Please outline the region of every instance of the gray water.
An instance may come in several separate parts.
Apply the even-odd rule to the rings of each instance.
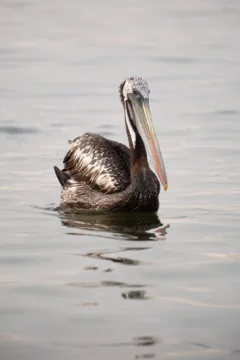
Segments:
[[[81,359],[240,359],[240,329],[239,320],[240,300],[239,279],[240,265],[239,220],[240,210],[239,169],[240,147],[240,2],[236,0],[176,0],[164,1],[150,0],[94,1],[0,0],[0,209],[0,360]],[[122,110],[118,95],[118,87],[121,80],[128,75],[142,75],[147,79],[151,90],[150,104],[169,179],[169,190],[160,194],[161,205],[158,215],[94,214],[88,213],[77,216],[67,216],[56,210],[60,197],[60,186],[52,169],[53,165],[59,166],[69,146],[67,142],[88,130],[127,144]]]

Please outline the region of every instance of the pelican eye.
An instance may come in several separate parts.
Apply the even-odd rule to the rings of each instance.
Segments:
[[[137,100],[140,101],[142,98],[142,96],[139,91],[138,91],[134,89],[133,92],[134,95]]]

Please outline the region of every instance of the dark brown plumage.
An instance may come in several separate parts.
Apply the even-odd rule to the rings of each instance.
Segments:
[[[129,142],[130,149],[124,145],[92,133],[86,133],[74,140],[63,161],[64,165],[63,171],[54,166],[54,168],[57,178],[62,186],[61,207],[67,211],[76,211],[84,209],[91,210],[105,210],[138,211],[157,212],[159,205],[158,197],[160,190],[160,185],[157,177],[149,167],[145,145],[142,137],[138,131],[142,132],[138,121],[143,121],[142,118],[138,118],[137,106],[135,100],[141,105],[141,101],[145,101],[149,93],[146,82],[141,78],[127,78],[120,86],[120,96],[124,109],[126,130]],[[144,113],[147,117],[146,109]]]

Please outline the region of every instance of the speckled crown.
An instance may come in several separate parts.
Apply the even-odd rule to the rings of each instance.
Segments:
[[[126,77],[120,84],[119,90],[120,94],[120,97],[122,102],[127,99],[127,94],[132,93],[135,91],[138,91],[144,98],[148,98],[149,96],[149,90],[147,82],[143,77],[133,76],[129,76],[131,77]]]

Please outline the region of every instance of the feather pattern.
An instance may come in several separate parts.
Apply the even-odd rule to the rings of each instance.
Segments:
[[[86,133],[71,142],[72,145],[65,157],[63,162],[64,166],[63,170],[54,167],[57,176],[62,186],[61,205],[66,211],[78,211],[79,209],[92,210],[109,210],[144,211],[157,211],[159,205],[158,196],[160,189],[159,183],[157,177],[148,167],[132,178],[130,175],[130,150],[124,145],[114,141],[108,140],[98,134]],[[144,187],[141,186],[145,183]]]
[[[74,184],[82,181],[88,184],[92,189],[96,189],[101,192],[108,194],[124,190],[129,185],[130,179],[130,161],[129,150],[126,146],[116,142],[108,140],[99,135],[91,133],[85,133],[74,140],[71,147],[64,158],[64,172],[67,172],[69,177],[69,184]]]

